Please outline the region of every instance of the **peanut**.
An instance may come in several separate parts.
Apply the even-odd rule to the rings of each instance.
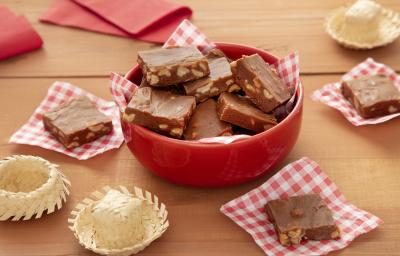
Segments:
[[[151,74],[150,81],[150,85],[154,85],[158,83],[159,81],[159,77],[153,74],[152,76]]]
[[[70,148],[68,149],[73,148],[80,146],[78,142],[74,141],[76,142],[73,142],[68,145],[67,144],[67,148]]]
[[[247,90],[254,93],[255,91],[254,87],[249,84],[246,84],[245,87]]]
[[[391,105],[390,107],[389,105],[388,112],[390,113],[394,113],[398,111],[399,110],[395,107]]]
[[[182,77],[186,75],[186,74],[190,72],[188,68],[181,66],[179,67],[178,67],[177,71],[177,75],[180,77]]]
[[[170,132],[171,135],[174,136],[179,136],[183,133],[183,129],[179,128],[173,128]]]
[[[210,83],[206,84],[206,85],[196,89],[196,92],[203,94],[208,93],[210,90],[211,85],[212,87],[212,83]]]
[[[165,76],[170,77],[171,76],[171,72],[167,69],[161,69],[158,73],[159,76]]]
[[[265,89],[263,91],[263,95],[268,99],[272,99],[273,98],[271,94]]]
[[[103,124],[99,124],[97,125],[89,126],[88,129],[93,132],[98,132],[103,129],[104,125]]]
[[[234,84],[230,86],[228,90],[228,92],[231,92],[240,91],[241,88],[236,84]]]
[[[94,137],[95,137],[95,133],[91,132],[90,132],[86,135],[86,139],[90,139]]]
[[[228,86],[234,83],[234,80],[232,79],[230,79],[226,81],[226,85],[228,85]]]
[[[123,118],[125,121],[129,122],[133,122],[135,118],[135,114],[128,114],[124,113]]]
[[[200,77],[199,78],[204,76],[204,73],[198,70],[194,69],[191,70],[191,71],[196,77]]]
[[[166,124],[160,124],[159,127],[160,129],[164,130],[168,128],[168,125]]]
[[[335,239],[339,237],[340,236],[340,232],[337,230],[331,233],[331,238]]]
[[[285,234],[279,234],[279,240],[282,245],[289,245],[289,239],[287,235]]]
[[[261,88],[262,87],[260,83],[257,79],[253,79],[253,82],[256,88]]]
[[[208,69],[206,65],[202,62],[200,62],[199,65],[202,70],[207,71]]]
[[[219,91],[219,89],[215,87],[211,88],[210,92],[211,94],[215,93]]]

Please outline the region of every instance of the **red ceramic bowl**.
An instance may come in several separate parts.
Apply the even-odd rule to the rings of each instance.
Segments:
[[[138,160],[148,169],[157,175],[173,183],[203,187],[219,187],[246,182],[255,179],[271,170],[285,158],[293,147],[298,137],[302,120],[303,88],[300,86],[297,92],[297,97],[294,109],[284,120],[274,127],[266,131],[245,139],[228,144],[203,144],[170,138],[156,133],[143,127],[122,122],[123,131],[127,145]],[[239,58],[243,55],[249,55],[257,53],[268,63],[274,63],[277,58],[263,50],[237,44],[223,43],[217,43],[218,47],[229,57],[233,59]],[[142,74],[137,65],[125,76],[132,81],[139,84]]]

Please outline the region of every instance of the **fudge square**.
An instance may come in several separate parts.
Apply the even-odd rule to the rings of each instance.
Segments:
[[[191,96],[186,96],[176,95],[169,92],[149,87],[138,87],[134,93],[124,113],[123,118],[125,121],[146,127],[157,132],[176,138],[180,138],[181,137],[196,106],[195,98]]]
[[[237,82],[242,88],[248,97],[262,110],[267,113],[271,111],[278,106],[289,100],[291,96],[288,88],[282,79],[278,75],[275,70],[262,59],[258,54],[255,54],[250,56],[244,56],[233,63],[233,67]]]
[[[142,70],[142,72],[148,84],[154,87],[164,87],[198,79],[209,75],[210,73],[207,59],[194,45],[189,47],[182,47],[162,48],[143,51],[138,51],[138,62]]]
[[[211,97],[217,96],[223,92],[228,90],[228,87],[234,84],[234,80],[229,61],[226,57],[213,57],[208,57],[210,72],[210,76],[203,78],[183,84],[183,86],[187,95],[191,95],[195,97],[197,102],[202,102],[206,100]]]
[[[242,98],[237,95],[225,92],[220,95],[218,100],[217,107],[217,112],[220,120],[231,123],[240,127],[256,132],[262,132],[278,124],[274,116],[266,114],[259,109],[255,107],[251,101],[245,98]]]
[[[400,91],[396,88],[394,84],[388,77],[381,75],[376,75],[372,76],[364,76],[351,80],[343,81],[341,87],[343,96],[348,99],[362,117],[367,118],[377,117],[400,112]]]
[[[217,114],[216,100],[212,99],[208,99],[208,100],[198,105],[195,110],[184,133],[184,138],[187,140],[196,140],[204,138],[214,137],[221,136],[228,136],[233,134],[232,129],[232,125],[220,120]]]
[[[59,142],[69,149],[81,146],[81,145],[95,140],[111,132],[113,127],[111,118],[101,113],[89,99],[85,97],[81,97],[79,98],[74,98],[60,106],[51,110],[43,115],[43,122],[45,129],[58,139]]]
[[[326,205],[318,194],[307,194],[309,195],[296,196],[285,199],[280,199],[269,201],[266,206],[266,211],[270,219],[273,223],[280,243],[285,246],[295,245],[300,243],[302,239],[317,240],[326,240],[340,238],[340,231],[334,222],[331,211]]]

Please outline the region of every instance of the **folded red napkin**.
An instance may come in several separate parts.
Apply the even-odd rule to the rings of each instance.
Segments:
[[[5,59],[9,57],[28,52],[41,47],[43,43],[42,39],[38,34],[32,27],[25,17],[16,15],[12,12],[5,6],[0,6],[0,32],[0,60]]]
[[[97,32],[127,37],[131,37],[146,41],[161,43],[165,42],[182,20],[190,18],[192,14],[192,10],[188,7],[176,4],[167,0],[115,0],[111,1],[107,0],[57,0],[51,8],[40,17],[40,21],[59,25],[75,27]]]

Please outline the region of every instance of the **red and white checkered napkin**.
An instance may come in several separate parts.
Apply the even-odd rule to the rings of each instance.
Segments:
[[[207,37],[201,32],[200,32],[198,28],[192,24],[189,20],[185,19],[180,24],[164,44],[163,47],[174,46],[187,46],[196,45],[203,53],[207,52],[212,49],[216,46],[214,43],[207,39]]]
[[[227,203],[221,207],[220,211],[230,218],[241,227],[251,234],[256,243],[260,246],[267,255],[324,255],[332,251],[341,249],[345,247],[358,236],[375,228],[382,222],[379,218],[349,203],[336,186],[319,167],[317,163],[305,157],[286,166],[261,186]],[[311,193],[318,193],[323,199],[332,212],[335,221],[341,231],[341,238],[337,240],[315,241],[304,241],[299,245],[287,247],[282,246],[278,241],[273,225],[268,219],[265,209],[266,204],[269,200]]]
[[[388,115],[381,117],[366,119],[360,116],[352,105],[343,96],[341,92],[341,85],[340,81],[335,83],[331,83],[326,85],[321,89],[314,91],[311,96],[313,100],[321,102],[340,111],[349,122],[356,126],[381,123],[394,118],[400,115],[400,113]],[[369,58],[356,66],[343,76],[341,80],[346,80],[368,75],[383,74],[393,80],[396,87],[400,90],[400,76],[398,76],[394,70],[384,64],[375,62],[372,58]]]
[[[49,89],[47,95],[25,125],[24,125],[16,132],[11,136],[9,143],[34,145],[47,149],[53,150],[81,160],[84,160],[92,157],[114,148],[119,148],[124,140],[119,119],[119,113],[118,108],[114,102],[104,100],[68,83],[60,82],[56,81]],[[113,131],[109,134],[100,138],[95,141],[83,145],[74,149],[66,149],[58,140],[43,128],[42,117],[44,113],[70,99],[78,96],[86,96],[91,100],[102,113],[112,118],[113,126]]]
[[[162,47],[175,46],[185,46],[194,45],[198,46],[201,51],[204,53],[217,46],[212,42],[195,26],[189,20],[184,20],[165,43]],[[297,53],[293,53],[277,61],[274,65],[279,75],[286,83],[290,87],[295,87],[296,91],[300,83],[299,58]],[[117,104],[121,112],[124,112],[127,105],[127,102],[133,92],[138,86],[125,78],[115,73],[111,73],[110,80],[110,90],[114,100]],[[240,139],[243,139],[250,136],[244,135],[237,135],[233,136],[229,136],[209,138],[203,139],[197,142],[204,143],[219,143],[228,144]],[[286,104],[280,112],[290,112],[294,102],[294,97]]]

